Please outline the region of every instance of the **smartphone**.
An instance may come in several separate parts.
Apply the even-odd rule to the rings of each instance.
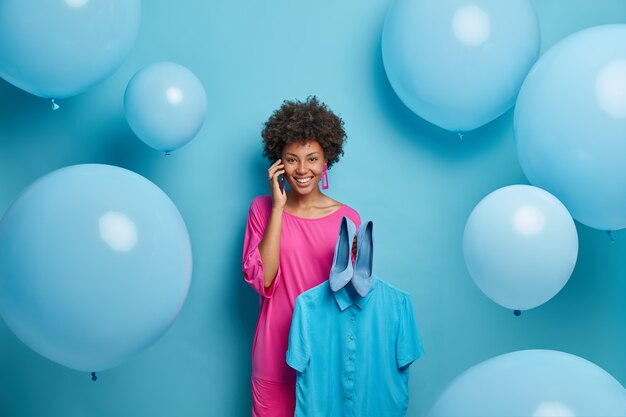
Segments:
[[[279,188],[282,194],[283,191],[284,193],[285,183],[285,179],[283,175],[282,174],[278,176],[277,181],[278,179]]]

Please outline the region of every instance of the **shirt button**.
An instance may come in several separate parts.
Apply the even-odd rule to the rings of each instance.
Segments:
[[[352,381],[354,379],[350,376],[346,379],[348,379],[348,381]]]
[[[349,400],[353,398],[351,397],[353,396],[349,395],[345,397]]]

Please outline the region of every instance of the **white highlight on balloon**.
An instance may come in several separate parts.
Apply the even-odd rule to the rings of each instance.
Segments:
[[[183,97],[183,93],[179,88],[175,87],[169,87],[166,92],[167,100],[173,104],[178,104],[182,101]]]
[[[560,402],[556,401],[546,401],[539,404],[539,405],[533,413],[531,417],[576,417],[576,414],[568,407]]]
[[[607,112],[611,116],[615,118],[626,118],[626,59],[618,59],[610,62],[600,69],[596,78],[595,91],[597,100],[601,108]]]
[[[455,12],[452,23],[455,36],[463,43],[470,46],[481,46],[490,36],[491,29],[490,24],[490,17],[486,12],[476,5],[472,4],[460,8]]]
[[[66,4],[70,6],[70,7],[79,8],[84,6],[89,0],[65,0]]]
[[[539,233],[543,230],[545,223],[545,216],[540,210],[533,206],[526,205],[519,208],[513,213],[513,224],[516,230],[517,230],[523,235],[534,235]]]
[[[135,246],[137,242],[137,229],[135,223],[124,213],[113,211],[109,211],[99,218],[100,237],[115,251],[131,251]]]

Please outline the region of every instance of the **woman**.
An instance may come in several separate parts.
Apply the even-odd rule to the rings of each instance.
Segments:
[[[358,227],[361,219],[355,210],[323,194],[318,187],[321,180],[324,190],[328,183],[327,171],[343,154],[343,145],[346,136],[342,120],[314,97],[310,97],[305,101],[285,101],[266,122],[262,135],[264,143],[264,155],[273,162],[267,171],[271,195],[257,197],[251,202],[245,234],[242,266],[245,280],[259,293],[261,300],[260,313],[253,344],[252,367],[253,417],[293,416],[295,408],[295,372],[285,362],[289,331],[295,300],[298,295],[328,279],[332,262],[340,223],[343,216],[349,217]],[[288,189],[281,186],[281,175],[288,185]]]

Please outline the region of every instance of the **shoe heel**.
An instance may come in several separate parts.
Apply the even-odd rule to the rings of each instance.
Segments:
[[[329,277],[329,283],[332,291],[337,291],[344,287],[350,280],[353,274],[353,266],[351,260],[352,248],[352,244],[356,231],[356,226],[350,219],[344,216],[341,221],[332,265]]]
[[[357,251],[352,281],[353,285],[357,292],[361,297],[365,297],[369,292],[373,283],[372,273],[373,253],[373,223],[369,221],[360,225],[357,234]]]

